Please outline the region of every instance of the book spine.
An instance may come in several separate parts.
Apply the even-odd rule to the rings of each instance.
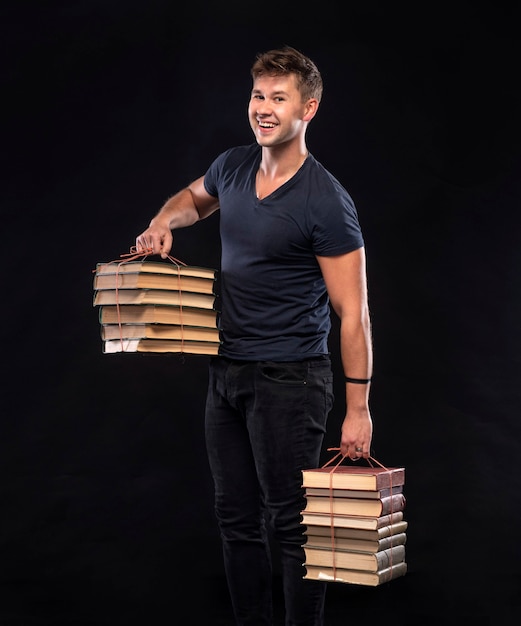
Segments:
[[[404,560],[396,563],[385,569],[378,572],[378,584],[382,584],[393,580],[397,578],[405,575],[407,571],[407,564]]]
[[[404,494],[399,493],[381,499],[382,505],[381,516],[386,515],[392,514],[393,512],[402,511],[404,510],[406,502]]]
[[[384,570],[390,568],[395,564],[399,563],[405,560],[405,545],[398,545],[376,553],[376,558],[377,570]]]

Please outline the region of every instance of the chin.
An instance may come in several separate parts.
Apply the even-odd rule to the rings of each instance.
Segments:
[[[258,144],[263,147],[271,147],[278,144],[278,140],[274,137],[267,137],[256,135],[256,139]]]

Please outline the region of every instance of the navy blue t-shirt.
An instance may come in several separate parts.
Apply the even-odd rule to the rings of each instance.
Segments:
[[[220,273],[220,326],[222,343],[219,354],[238,360],[296,361],[329,353],[328,338],[331,326],[329,299],[316,257],[340,255],[362,247],[364,243],[354,203],[346,190],[311,154],[295,175],[270,195],[260,200],[256,197],[255,180],[261,157],[261,147],[255,144],[231,148],[218,156],[205,174],[204,185],[209,194],[219,199],[222,255]]]

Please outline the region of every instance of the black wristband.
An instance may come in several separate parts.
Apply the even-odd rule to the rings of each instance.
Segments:
[[[349,383],[362,384],[367,384],[371,382],[371,378],[365,379],[353,378],[345,376],[345,382]]]

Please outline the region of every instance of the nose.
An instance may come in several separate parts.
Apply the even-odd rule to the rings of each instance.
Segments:
[[[271,108],[267,99],[263,99],[258,101],[257,102],[256,110],[257,114],[265,116],[265,115],[269,115],[271,112]]]

